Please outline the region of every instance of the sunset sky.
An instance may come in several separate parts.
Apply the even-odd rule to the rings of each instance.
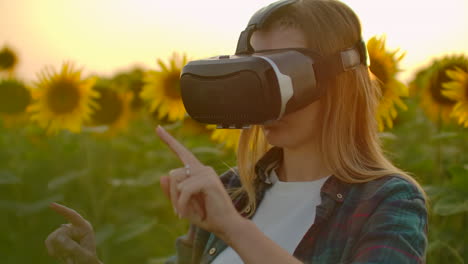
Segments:
[[[238,37],[250,17],[256,10],[273,1],[269,0],[192,0],[172,1],[150,0],[82,0],[78,1],[52,0],[0,0],[0,48],[7,44],[18,53],[20,61],[17,73],[23,80],[34,81],[38,72],[47,64],[58,68],[63,61],[72,61],[85,69],[85,73],[96,73],[106,75],[137,65],[156,69],[156,58],[166,59],[174,52],[186,52],[190,58],[199,58],[221,54],[230,54],[234,52]],[[388,46],[393,49],[400,48],[407,53],[402,65],[406,71],[401,74],[402,79],[408,79],[414,71],[434,58],[446,54],[468,54],[468,0],[404,0],[384,1],[344,0],[359,15],[364,29],[363,36],[365,41],[374,35],[386,34]]]

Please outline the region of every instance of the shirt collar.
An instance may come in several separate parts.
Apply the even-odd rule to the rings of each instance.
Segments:
[[[275,169],[279,166],[283,159],[283,149],[279,147],[274,146],[265,153],[261,159],[257,162],[255,166],[255,170],[257,174],[257,184],[260,185],[260,191],[262,192],[266,189],[272,186],[272,182],[270,181],[269,177],[271,170]],[[326,181],[323,185],[321,189],[321,195],[326,195],[338,202],[343,202],[346,197],[349,190],[352,184],[342,181],[332,174]]]
[[[255,170],[257,174],[258,178],[258,181],[263,183],[270,184],[271,184],[269,177],[271,171],[279,166],[283,159],[283,149],[279,147],[272,147],[271,149],[266,152],[260,160],[256,163]]]

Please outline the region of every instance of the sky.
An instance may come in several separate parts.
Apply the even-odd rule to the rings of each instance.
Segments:
[[[245,27],[251,15],[260,8],[272,2],[272,0],[182,0],[176,1],[144,0],[0,0],[0,50],[5,44],[14,49],[20,58],[17,74],[22,80],[34,82],[37,78],[37,74],[47,65],[58,69],[64,61],[72,61],[77,66],[84,69],[84,74],[97,74],[108,76],[135,66],[140,66],[150,69],[157,69],[156,59],[167,60],[173,52],[186,53],[188,57],[194,59],[223,54],[233,54],[239,34]],[[468,0],[395,0],[391,1],[375,0],[342,0],[357,13],[361,20],[364,41],[375,35],[386,35],[389,49],[399,49],[407,53],[400,66],[403,70],[399,77],[405,81],[409,80],[417,69],[425,66],[435,58],[451,54],[468,54]]]

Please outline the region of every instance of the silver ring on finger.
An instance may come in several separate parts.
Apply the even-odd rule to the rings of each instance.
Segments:
[[[190,166],[191,165],[187,164],[185,166],[185,176],[188,177],[190,176]]]

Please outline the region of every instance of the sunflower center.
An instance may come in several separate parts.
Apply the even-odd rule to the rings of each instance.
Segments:
[[[23,84],[15,81],[5,81],[0,84],[0,112],[10,114],[15,114],[19,113],[24,112],[27,107],[31,101],[31,97],[30,93]]]
[[[170,72],[163,81],[163,86],[164,92],[166,96],[172,99],[178,100],[181,96],[180,85],[180,72]]]
[[[15,65],[16,59],[15,55],[11,50],[4,48],[4,49],[0,51],[0,69],[10,69]]]
[[[430,91],[432,96],[434,100],[440,104],[449,106],[454,104],[457,103],[453,100],[442,95],[443,85],[444,83],[452,81],[452,80],[448,75],[447,77],[446,70],[449,69],[453,69],[453,67],[443,67],[443,68],[439,70],[433,79],[430,85]]]
[[[380,60],[372,59],[372,56],[370,59],[370,66],[369,66],[371,71],[383,84],[387,84],[389,80],[389,75],[387,71],[387,68]]]
[[[381,94],[384,95],[386,92],[387,84],[390,78],[386,67],[381,61],[381,60],[372,59],[372,56],[370,59],[370,65],[369,67],[372,73],[377,77],[380,82],[379,86],[381,90]]]
[[[107,88],[98,86],[94,88],[100,93],[100,97],[97,100],[97,104],[99,105],[99,109],[92,114],[91,119],[95,124],[102,125],[109,125],[113,123],[118,120],[122,113],[123,109],[123,103],[122,101],[116,92]]]
[[[80,94],[78,84],[77,84],[70,80],[66,80],[62,79],[63,80],[58,80],[51,85],[50,90],[47,96],[47,101],[48,105],[52,111],[58,114],[69,113],[76,109],[80,101]]]

